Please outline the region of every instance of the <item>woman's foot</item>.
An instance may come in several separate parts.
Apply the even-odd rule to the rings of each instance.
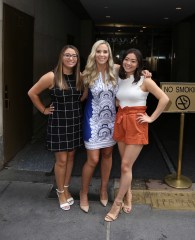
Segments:
[[[64,190],[61,191],[57,189],[56,188],[56,192],[59,200],[60,206],[61,209],[64,210],[69,210],[70,208],[70,206],[66,199],[64,194]]]
[[[122,208],[123,204],[124,203],[120,202],[114,201],[113,205],[112,205],[111,209],[107,215],[106,214],[105,221],[110,222],[111,222],[117,219],[120,212]]]
[[[124,200],[123,211],[128,214],[131,212],[132,206],[132,193],[130,189],[129,189],[126,194],[125,193]]]
[[[100,202],[105,208],[107,206],[108,200],[108,196],[107,191],[100,191]]]
[[[68,185],[64,185],[64,189],[65,195],[66,198],[68,203],[70,204],[68,205],[73,205],[74,204],[74,200],[70,193],[69,192],[68,187],[70,186]]]
[[[82,210],[86,213],[88,213],[89,209],[88,197],[87,194],[83,194],[81,190],[80,193],[80,206],[81,210]]]

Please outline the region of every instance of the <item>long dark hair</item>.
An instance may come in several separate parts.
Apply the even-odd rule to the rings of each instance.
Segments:
[[[119,77],[122,79],[127,79],[125,70],[123,66],[123,62],[127,55],[131,53],[132,53],[136,56],[138,63],[138,65],[134,73],[134,83],[137,83],[139,81],[142,74],[143,66],[143,58],[142,54],[138,49],[132,48],[127,50],[126,50],[123,55],[122,57],[121,64],[119,70]]]
[[[78,49],[75,46],[71,45],[67,45],[63,47],[59,55],[59,57],[57,65],[54,71],[54,80],[56,85],[61,89],[68,89],[68,85],[67,85],[66,81],[63,76],[63,54],[66,49],[70,48],[74,50],[75,50],[76,53],[78,57],[77,58],[77,63],[73,69],[73,74],[75,75],[76,81],[76,86],[77,90],[81,90],[82,88],[82,83],[80,77],[80,58]]]

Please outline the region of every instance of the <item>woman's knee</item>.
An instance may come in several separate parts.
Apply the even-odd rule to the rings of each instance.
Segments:
[[[73,151],[69,152],[68,153],[68,159],[69,161],[73,161],[74,159],[75,152]]]
[[[99,161],[99,157],[95,156],[88,158],[87,162],[89,166],[90,165],[92,167],[96,167]]]
[[[55,157],[56,160],[55,164],[60,167],[65,167],[67,163],[67,154],[65,154],[59,153],[61,154],[56,154]]]
[[[103,151],[101,152],[102,158],[103,159],[111,159],[112,157],[112,150],[108,150],[110,151]]]
[[[125,162],[126,163],[122,163],[121,166],[121,172],[123,173],[127,173],[131,171],[130,165],[129,164]]]
[[[55,164],[59,167],[63,167],[63,169],[66,165],[67,161],[63,159],[57,159]]]

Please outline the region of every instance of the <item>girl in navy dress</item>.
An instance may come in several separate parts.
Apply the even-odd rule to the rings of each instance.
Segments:
[[[73,165],[75,150],[82,145],[82,112],[81,107],[82,85],[80,75],[80,59],[78,49],[71,45],[66,45],[60,52],[58,63],[54,71],[51,71],[42,76],[38,82],[29,90],[28,94],[36,108],[45,115],[48,115],[47,138],[47,148],[55,154],[55,164],[54,169],[57,187],[56,189],[60,204],[60,208],[64,210],[69,210],[71,205],[75,202],[68,190],[68,187],[70,182]],[[51,100],[51,105],[47,107],[42,102],[39,96],[45,89],[49,89],[49,92]]]

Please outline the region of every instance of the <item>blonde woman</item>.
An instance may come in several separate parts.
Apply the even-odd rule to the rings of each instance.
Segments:
[[[36,108],[45,115],[48,115],[47,138],[47,149],[55,153],[55,164],[54,169],[57,187],[56,191],[58,196],[61,210],[69,210],[71,205],[75,202],[68,190],[68,187],[70,182],[73,164],[75,149],[82,145],[82,130],[81,115],[82,117],[81,104],[82,86],[80,78],[80,59],[78,49],[71,45],[64,46],[59,55],[58,63],[54,71],[51,71],[42,76],[38,82],[29,90],[28,94]],[[47,107],[42,102],[39,96],[45,89],[49,89],[49,93],[51,98],[51,105]]]
[[[85,107],[84,114],[84,120],[83,135],[85,146],[87,150],[87,160],[83,166],[82,175],[82,184],[80,194],[80,208],[85,212],[89,212],[88,191],[92,176],[101,156],[101,176],[100,197],[100,201],[103,206],[106,206],[108,202],[108,195],[107,190],[110,173],[112,165],[112,151],[115,144],[113,137],[114,124],[116,115],[115,98],[118,87],[117,80],[119,65],[114,64],[111,49],[109,43],[104,40],[99,40],[93,45],[82,77],[86,88],[88,88],[88,96]],[[146,71],[146,75],[151,74]]]
[[[113,135],[114,124],[116,112],[115,105],[115,97],[117,89],[117,84],[114,69],[114,64],[110,45],[105,40],[98,40],[93,46],[90,54],[82,77],[85,85],[88,89],[88,96],[85,107],[84,114],[84,120],[83,135],[85,146],[87,150],[87,160],[83,166],[82,177],[82,185],[80,193],[80,207],[84,212],[88,212],[89,208],[88,197],[88,190],[91,179],[95,169],[99,161],[100,155],[101,153],[101,176],[100,197],[100,201],[104,207],[107,205],[108,199],[107,189],[112,163],[112,150],[115,143],[112,137]]]

